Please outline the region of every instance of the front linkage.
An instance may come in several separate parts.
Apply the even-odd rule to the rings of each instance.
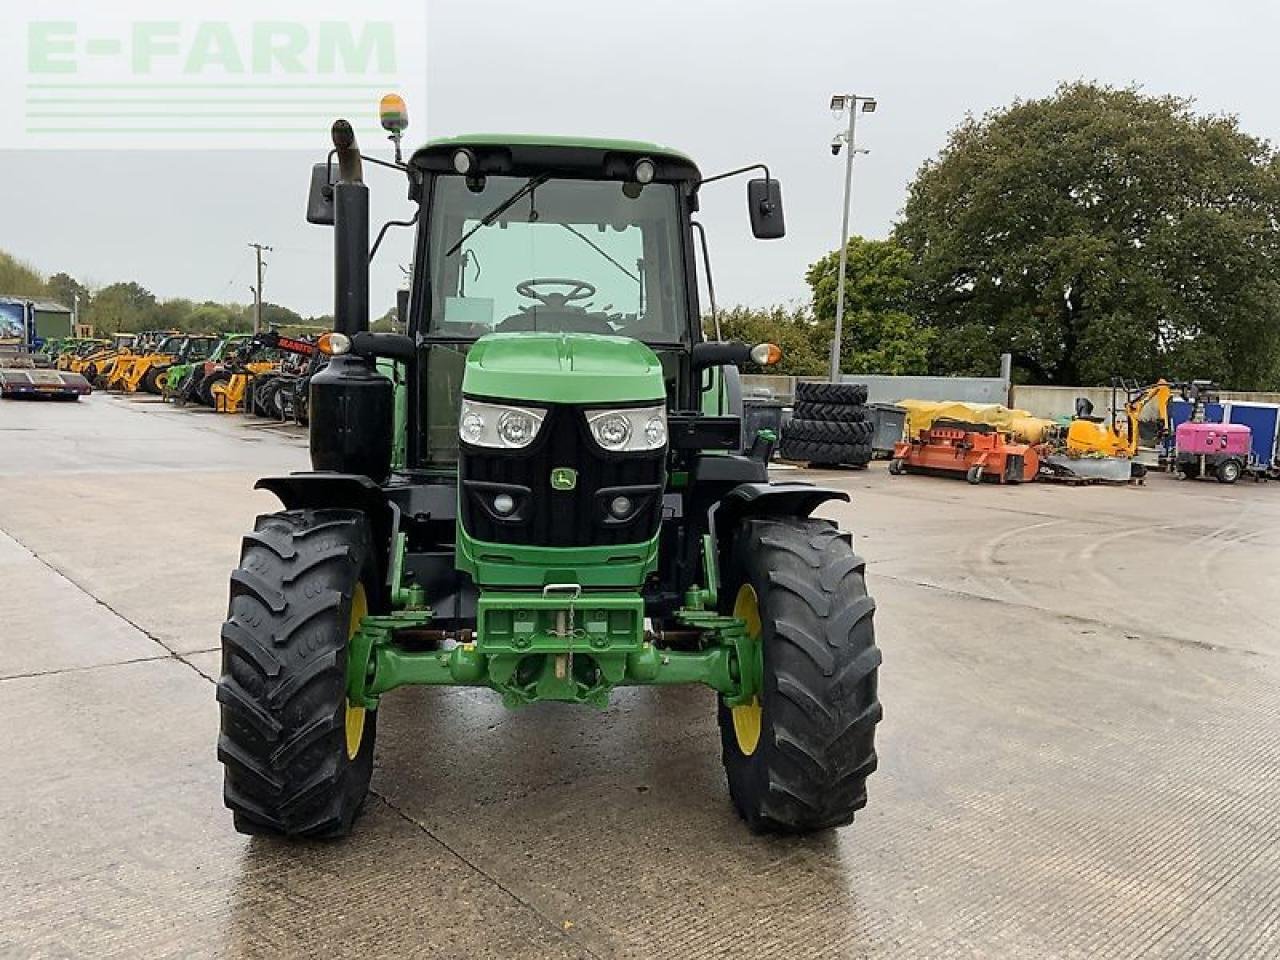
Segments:
[[[606,708],[612,689],[619,686],[703,684],[718,692],[730,708],[749,703],[760,694],[761,654],[759,637],[750,635],[744,619],[714,613],[717,599],[715,567],[708,562],[706,575],[710,588],[693,587],[673,619],[689,636],[681,638],[686,649],[671,649],[669,643],[655,644],[645,631],[643,599],[635,593],[583,594],[577,585],[550,585],[539,595],[488,592],[479,599],[476,631],[431,631],[432,611],[421,604],[421,591],[395,584],[392,595],[407,606],[390,614],[365,616],[352,638],[348,662],[348,699],[376,711],[382,694],[406,685],[486,686],[500,693],[509,708],[544,700],[564,701]],[[413,650],[414,640],[434,648]],[[392,576],[400,577],[401,564],[395,563]],[[714,556],[708,541],[704,556]]]

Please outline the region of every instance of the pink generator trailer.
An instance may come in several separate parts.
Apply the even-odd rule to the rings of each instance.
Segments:
[[[1214,476],[1221,483],[1234,483],[1244,472],[1250,461],[1251,445],[1251,431],[1248,426],[1232,423],[1203,423],[1188,422],[1178,425],[1176,432],[1176,472],[1179,479]]]

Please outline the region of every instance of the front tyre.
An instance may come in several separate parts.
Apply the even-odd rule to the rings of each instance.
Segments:
[[[753,704],[731,708],[720,702],[719,723],[730,796],[737,811],[754,832],[806,833],[847,824],[866,802],[865,780],[877,767],[873,733],[883,711],[877,698],[877,675],[882,656],[874,641],[874,603],[865,590],[864,562],[853,551],[849,537],[824,520],[780,518],[745,520],[735,536],[728,599],[751,631],[761,638],[763,650],[762,693]]]
[[[310,838],[338,837],[349,833],[369,790],[376,730],[376,715],[347,703],[347,661],[349,641],[369,607],[365,585],[375,583],[372,542],[367,521],[360,512],[344,510],[286,511],[258,517],[254,531],[243,539],[240,567],[232,573],[229,614],[222,630],[222,668],[217,693],[222,715],[217,755],[224,765],[224,798],[239,832]]]

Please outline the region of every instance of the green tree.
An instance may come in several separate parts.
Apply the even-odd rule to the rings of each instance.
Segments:
[[[914,309],[936,332],[932,355],[939,372],[990,373],[1002,351],[1012,352],[1020,378],[1047,383],[1100,383],[1117,374],[1143,379],[1208,377],[1241,389],[1274,383],[1280,351],[1280,159],[1267,143],[1242,132],[1233,116],[1196,116],[1187,100],[1083,83],[1064,85],[1048,98],[1021,102],[955,128],[940,156],[924,165],[913,184],[895,237],[910,250],[915,264]]]
[[[172,298],[157,303],[151,314],[151,323],[155,328],[164,329],[174,329],[184,332],[195,332],[190,324],[191,315],[194,309],[194,305],[191,301],[184,298]]]
[[[55,301],[65,306],[69,309],[75,309],[77,294],[79,297],[79,308],[82,314],[89,309],[91,302],[91,295],[89,289],[67,273],[59,272],[50,276],[47,282],[48,295]]]
[[[0,251],[0,295],[33,298],[47,296],[49,292],[43,277],[31,267]]]
[[[271,327],[291,327],[305,323],[301,315],[289,308],[269,302],[264,301],[262,305],[262,323],[265,330]],[[252,307],[249,316],[252,324]]]
[[[919,374],[928,373],[930,345],[935,331],[917,322],[907,310],[911,285],[912,256],[906,248],[892,240],[870,240],[854,236],[848,240],[845,286],[845,311],[842,325],[841,370],[848,373]],[[833,335],[839,285],[839,251],[834,251],[810,266],[805,277],[813,292],[813,309],[825,353]],[[828,359],[820,372],[827,371]]]
[[[194,307],[188,317],[188,329],[193,332],[208,333],[243,332],[252,330],[252,319],[245,316],[243,307],[207,301]]]
[[[754,308],[738,306],[719,312],[721,336],[725,339],[754,344],[765,342],[777,344],[782,350],[782,358],[778,365],[769,369],[770,373],[798,376],[822,374],[826,369],[826,352],[831,333],[830,328],[824,335],[807,310],[776,305],[768,308]],[[714,337],[714,327],[710,318],[706,316],[702,324],[708,337]]]
[[[155,328],[157,303],[156,299],[150,291],[135,282],[119,282],[107,286],[95,292],[89,313],[83,315],[85,322],[92,323],[99,334],[119,331],[132,332]]]

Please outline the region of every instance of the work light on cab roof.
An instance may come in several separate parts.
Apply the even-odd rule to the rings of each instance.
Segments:
[[[409,126],[409,120],[407,106],[403,98],[397,93],[388,93],[381,98],[379,107],[380,123],[384,130],[388,131],[389,137],[395,147],[395,163],[402,163],[401,146],[401,140],[404,132]]]

